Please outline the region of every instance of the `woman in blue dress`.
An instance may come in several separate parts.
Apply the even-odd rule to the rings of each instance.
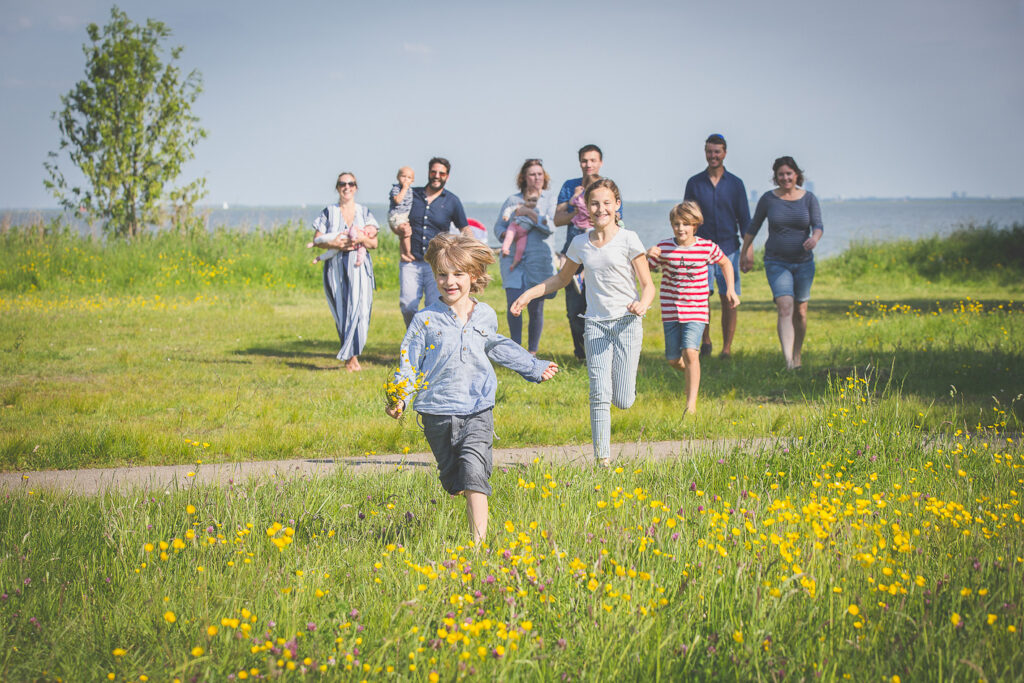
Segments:
[[[368,209],[354,201],[358,185],[355,176],[349,172],[343,172],[337,177],[336,186],[339,198],[338,203],[327,206],[313,222],[315,246],[327,250],[336,249],[340,252],[323,260],[323,279],[326,298],[336,325],[341,346],[336,358],[345,361],[349,373],[361,370],[358,358],[364,347],[367,337],[375,285],[371,258],[368,252],[378,246],[378,224]]]
[[[514,220],[529,228],[526,245],[521,262],[513,267],[514,252],[501,256],[499,263],[508,306],[528,289],[544,281],[554,274],[553,257],[554,253],[549,241],[554,227],[554,217],[557,195],[549,190],[550,178],[539,159],[527,159],[520,168],[516,181],[520,191],[510,196],[501,207],[493,231],[499,243],[503,241],[510,222]],[[528,319],[528,351],[536,355],[538,350],[543,327],[543,313],[544,297],[539,297],[527,307]],[[507,314],[509,338],[522,345],[522,317]],[[525,197],[537,197],[535,208],[527,207]]]

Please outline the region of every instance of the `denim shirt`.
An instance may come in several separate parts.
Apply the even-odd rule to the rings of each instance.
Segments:
[[[394,380],[406,379],[410,387],[422,373],[421,386],[415,400],[415,410],[420,413],[439,415],[471,415],[494,406],[498,380],[490,362],[497,363],[516,372],[529,381],[539,382],[550,362],[537,359],[521,346],[497,333],[497,317],[493,309],[485,303],[478,301],[464,326],[448,305],[439,301],[419,311],[412,320],[401,345],[399,369]]]

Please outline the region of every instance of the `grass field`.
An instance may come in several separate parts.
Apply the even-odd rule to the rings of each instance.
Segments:
[[[1020,678],[1024,548],[1020,501],[1024,318],[1021,309],[1023,228],[967,230],[948,239],[855,249],[818,267],[803,372],[784,372],[763,271],[746,276],[735,360],[706,362],[697,419],[681,419],[680,379],[663,364],[658,316],[648,316],[636,407],[613,413],[613,440],[776,435],[791,437],[763,450],[664,463],[620,462],[609,472],[545,462],[494,472],[490,537],[482,548],[471,547],[461,504],[444,496],[431,472],[415,471],[84,497],[34,488],[33,469],[136,463],[196,463],[282,457],[333,457],[425,447],[411,419],[398,424],[383,416],[379,391],[400,339],[393,243],[386,243],[376,262],[380,288],[363,374],[347,374],[336,359],[333,327],[296,227],[267,234],[161,235],[134,245],[100,245],[45,229],[0,236],[0,467],[28,472],[20,490],[6,491],[0,519],[0,680],[233,680],[310,677],[346,680],[682,680],[999,680]],[[562,301],[550,301],[542,351],[567,366],[565,373],[538,387],[501,372],[495,446],[589,441],[585,373],[572,363]],[[492,287],[484,297],[502,311],[500,289]]]
[[[395,243],[386,239],[375,261],[379,288],[362,374],[347,374],[336,359],[337,338],[298,225],[266,233],[164,234],[133,244],[104,245],[55,231],[7,233],[0,242],[0,467],[8,470],[190,462],[194,456],[189,440],[207,444],[206,461],[342,456],[424,447],[410,420],[396,425],[380,410],[381,382],[396,362],[403,327],[397,305]],[[966,231],[958,237],[884,248],[861,247],[821,265],[813,291],[804,371],[785,373],[775,333],[775,312],[762,271],[746,275],[734,361],[707,360],[703,365],[700,412],[695,419],[682,419],[682,376],[665,366],[658,314],[647,315],[636,410],[613,412],[613,441],[801,434],[809,418],[818,413],[831,377],[845,377],[855,371],[891,391],[888,397],[919,413],[922,429],[935,429],[955,407],[964,429],[987,424],[995,406],[1011,406],[1024,384],[1024,318],[1021,314],[1023,228],[989,229]],[[556,380],[537,387],[501,370],[496,420],[497,446],[589,442],[586,373],[572,358],[562,296],[548,302],[541,352],[565,368]],[[482,297],[503,312],[503,292],[495,282]],[[940,255],[948,265],[935,273],[922,251]]]

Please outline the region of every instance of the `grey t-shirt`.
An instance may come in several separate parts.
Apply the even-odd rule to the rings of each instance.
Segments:
[[[626,308],[630,303],[638,299],[632,262],[636,257],[645,253],[643,245],[636,233],[621,227],[617,234],[602,247],[596,247],[590,240],[590,232],[583,233],[572,239],[565,256],[574,263],[583,263],[586,286],[587,313],[584,317],[597,320],[607,320],[621,318],[629,313]]]
[[[823,229],[820,205],[814,194],[808,191],[798,200],[785,200],[780,198],[771,190],[761,196],[750,224],[744,232],[752,236],[757,234],[766,217],[769,225],[765,254],[765,258],[773,258],[795,263],[813,260],[813,253],[805,250],[802,245],[815,229]]]

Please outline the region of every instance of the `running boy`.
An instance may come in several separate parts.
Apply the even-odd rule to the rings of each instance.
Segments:
[[[497,379],[491,363],[496,363],[515,371],[528,380],[538,383],[550,379],[559,370],[555,363],[537,359],[521,346],[497,333],[497,317],[492,307],[470,296],[483,290],[490,278],[486,268],[495,260],[490,248],[479,240],[461,235],[439,234],[430,241],[424,258],[431,266],[441,297],[440,301],[426,307],[414,315],[401,345],[399,369],[393,381],[419,387],[415,403],[428,442],[437,462],[441,484],[450,495],[465,495],[469,522],[475,543],[479,544],[486,536],[488,517],[488,497],[492,491],[489,480],[492,469],[493,418]],[[400,417],[406,406],[405,400],[399,400],[385,411],[393,418]]]
[[[686,413],[695,414],[700,378],[699,350],[705,326],[709,323],[709,304],[708,264],[715,263],[721,268],[726,284],[726,298],[733,309],[741,303],[734,289],[734,272],[730,260],[714,242],[696,236],[696,231],[703,222],[703,216],[698,204],[692,200],[674,206],[669,215],[674,237],[660,242],[648,250],[647,254],[652,269],[662,268],[663,272],[660,292],[661,312],[665,338],[665,355],[669,365],[685,373]]]
[[[393,184],[389,194],[389,207],[388,218],[389,226],[394,233],[399,236],[400,246],[400,258],[404,261],[411,261],[411,228],[409,224],[409,216],[412,205],[413,195],[411,187],[416,178],[412,167],[404,166],[397,171],[397,183]]]

